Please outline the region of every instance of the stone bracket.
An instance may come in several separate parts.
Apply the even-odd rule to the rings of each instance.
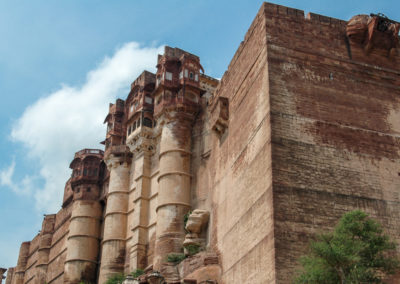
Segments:
[[[229,99],[225,97],[218,97],[211,110],[211,129],[220,137],[223,135],[228,127],[229,123]]]

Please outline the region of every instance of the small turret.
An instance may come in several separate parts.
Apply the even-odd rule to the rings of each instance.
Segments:
[[[83,199],[88,200],[95,200],[99,198],[100,191],[99,186],[102,181],[104,175],[105,167],[104,163],[102,163],[104,152],[100,150],[96,149],[84,149],[74,154],[74,160],[71,162],[70,167],[72,170],[72,175],[69,181],[71,188],[73,192],[73,200]]]
[[[127,141],[139,131],[142,127],[152,128],[154,125],[153,115],[153,111],[154,101],[151,95],[154,89],[155,85],[155,74],[145,71],[131,84],[131,90],[126,100],[127,110],[127,119],[126,123],[127,127]]]
[[[100,142],[105,145],[105,150],[109,149],[110,146],[116,145],[120,145],[124,143],[124,138],[125,129],[123,124],[125,112],[125,101],[121,99],[117,99],[114,105],[110,103],[109,108],[109,112],[104,121],[104,123],[107,123],[107,129],[106,138],[104,142]]]
[[[156,88],[153,94],[155,101],[154,114],[157,119],[165,111],[184,110],[185,113],[196,115],[199,109],[199,102],[202,92],[200,88],[200,80],[199,82],[200,71],[204,72],[202,66],[201,66],[199,57],[177,48],[173,48],[166,46],[165,49],[164,55],[159,55],[158,60],[156,78]]]

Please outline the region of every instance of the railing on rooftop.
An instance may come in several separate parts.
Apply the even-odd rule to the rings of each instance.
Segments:
[[[75,157],[80,156],[86,154],[96,154],[103,155],[104,153],[104,151],[97,149],[83,149],[75,153]]]

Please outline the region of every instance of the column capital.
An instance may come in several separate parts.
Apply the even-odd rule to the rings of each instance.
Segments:
[[[107,166],[108,169],[115,168],[121,165],[123,165],[127,167],[131,162],[132,154],[129,149],[126,145],[113,145],[115,146],[111,146],[105,151],[104,161]]]
[[[140,131],[136,135],[132,136],[130,136],[127,140],[127,145],[134,156],[139,156],[143,154],[146,154],[150,155],[154,154],[156,147],[156,145],[154,139],[153,130],[152,128],[142,127]]]

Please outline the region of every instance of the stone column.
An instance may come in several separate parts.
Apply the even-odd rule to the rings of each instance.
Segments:
[[[148,229],[149,213],[150,184],[151,182],[150,178],[151,172],[151,153],[145,145],[141,145],[140,147],[136,148],[134,153],[135,165],[134,180],[135,178],[136,187],[133,192],[134,196],[133,195],[134,208],[132,222],[132,244],[130,248],[130,271],[133,271],[138,268],[143,269],[147,266],[146,257],[146,250]]]
[[[182,253],[182,244],[185,236],[184,225],[184,216],[189,210],[191,206],[190,202],[191,198],[190,187],[191,176],[190,172],[191,150],[191,131],[192,117],[183,113],[177,113],[173,118],[165,119],[165,123],[162,129],[160,145],[159,164],[160,173],[158,179],[159,185],[157,215],[156,240],[155,247],[154,270],[161,270],[162,264],[166,262],[168,253]]]
[[[4,268],[0,268],[0,284],[2,284],[2,280],[5,279],[4,273],[8,270]]]
[[[110,172],[109,187],[107,197],[106,211],[104,221],[104,234],[102,244],[102,249],[101,266],[99,278],[99,284],[105,283],[110,276],[124,271],[126,238],[128,202],[130,164],[126,159],[115,157],[109,157],[106,162]]]
[[[69,233],[67,241],[67,255],[65,263],[64,278],[64,283],[78,283],[82,281],[90,283],[96,283],[96,278],[97,264],[99,249],[100,223],[102,215],[102,209],[101,205],[98,201],[90,200],[74,200],[69,227]]]
[[[54,230],[55,219],[56,215],[52,214],[53,215],[45,215],[42,225],[42,229],[40,233],[40,236],[38,252],[38,258],[36,266],[36,276],[40,284],[41,283],[46,283],[47,265],[48,267],[49,254],[51,246],[52,238]]]
[[[28,259],[30,246],[30,242],[23,242],[21,245],[19,253],[18,261],[15,270],[13,278],[13,284],[22,284],[24,283],[24,279],[27,261]]]

